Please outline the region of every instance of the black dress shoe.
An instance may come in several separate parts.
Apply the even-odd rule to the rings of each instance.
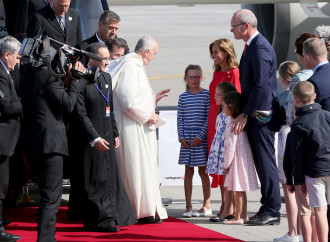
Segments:
[[[262,214],[259,210],[256,214],[250,217],[249,216],[249,221],[252,221],[258,219]]]
[[[275,217],[265,214],[261,214],[260,216],[259,214],[255,220],[250,220],[245,223],[248,225],[253,225],[257,226],[264,225],[279,225],[280,223],[280,217]]]
[[[156,224],[161,223],[164,221],[158,217],[146,217],[138,219],[138,223],[143,224]]]
[[[5,231],[1,232],[0,233],[0,241],[16,241],[21,239],[21,237],[20,236],[8,233]]]

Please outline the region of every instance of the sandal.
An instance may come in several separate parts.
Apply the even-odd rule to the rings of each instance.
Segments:
[[[232,219],[230,220],[224,220],[224,224],[231,225],[243,225],[244,223],[244,219],[240,219],[236,220]]]
[[[209,221],[214,222],[218,222],[219,223],[224,222],[224,218],[223,218],[220,216],[214,216],[216,217],[211,217],[209,220]]]

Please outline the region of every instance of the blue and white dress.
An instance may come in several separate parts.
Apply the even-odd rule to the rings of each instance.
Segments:
[[[192,94],[188,91],[187,91],[180,95],[178,105],[177,123],[178,135],[179,141],[182,137],[186,139],[192,143],[195,137],[199,138],[203,142],[197,146],[192,146],[190,149],[184,148],[181,144],[179,160],[179,164],[187,165],[192,167],[197,166],[204,166],[207,164],[208,154],[207,131],[207,121],[209,108],[210,104],[210,100],[209,91],[204,88],[202,91],[196,94]]]
[[[216,132],[210,149],[208,161],[207,166],[206,173],[211,174],[221,175],[225,175],[224,171],[223,170],[224,148],[224,144],[226,133],[226,122],[227,116],[222,112],[217,116],[216,125]]]

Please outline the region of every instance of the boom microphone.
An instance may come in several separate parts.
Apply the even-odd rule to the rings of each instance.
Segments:
[[[88,57],[89,59],[93,59],[97,61],[102,61],[102,58],[97,55],[90,52],[89,52],[82,50],[77,50],[76,48],[76,51],[81,53]]]

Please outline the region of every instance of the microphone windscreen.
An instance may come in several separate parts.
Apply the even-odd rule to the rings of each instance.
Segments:
[[[98,61],[102,61],[102,58],[97,55],[90,52],[85,51],[87,52],[83,53],[90,59],[93,59]]]

